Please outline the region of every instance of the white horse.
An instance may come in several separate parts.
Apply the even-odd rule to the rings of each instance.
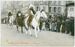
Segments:
[[[37,28],[39,32],[40,19],[40,17],[48,19],[47,18],[47,16],[45,12],[43,11],[44,12],[37,11],[33,19],[31,25],[32,23],[32,25],[35,29],[35,35],[37,38],[37,30],[36,32]]]
[[[32,20],[31,24],[34,28],[35,35],[36,39],[38,37],[37,34],[37,28],[39,32],[40,19],[40,17],[47,18],[47,16],[45,12],[43,12],[37,11]],[[33,32],[29,31],[31,36],[31,34],[33,34],[31,33]],[[30,30],[30,28],[28,29]]]
[[[35,6],[31,4],[30,4],[29,8],[33,8],[28,11],[28,14],[24,15],[26,16],[25,23],[25,24],[28,28],[31,36],[32,33],[30,29],[32,28],[30,27],[34,27],[35,37],[37,38],[38,37],[37,34],[37,28],[39,32],[40,19],[40,17],[48,19],[47,18],[47,16],[45,12],[44,11],[40,12],[39,10],[35,13],[34,14]],[[30,20],[29,21],[29,19],[30,19]],[[28,22],[28,23],[27,24],[27,22]],[[27,34],[27,31],[26,32]]]

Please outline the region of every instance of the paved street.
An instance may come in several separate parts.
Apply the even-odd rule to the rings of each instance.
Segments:
[[[34,46],[63,46],[67,47],[65,46],[72,47],[73,47],[73,40],[74,40],[73,36],[71,36],[68,34],[60,33],[49,31],[42,31],[38,33],[38,38],[35,38],[34,33],[34,32],[35,31],[31,30],[33,34],[32,36],[31,36],[27,34],[26,36],[25,32],[25,28],[24,31],[24,33],[23,34],[19,32],[17,32],[15,25],[12,27],[9,26],[5,24],[1,24],[1,40],[2,38],[1,42],[2,40],[2,45],[9,46],[10,45],[11,46],[13,45],[17,45],[21,46],[19,45],[24,46],[29,46],[27,45]]]

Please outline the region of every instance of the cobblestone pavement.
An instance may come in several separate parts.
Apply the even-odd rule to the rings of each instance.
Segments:
[[[74,39],[72,35],[71,37],[69,34],[60,33],[49,31],[44,31],[38,32],[38,38],[35,38],[34,34],[34,30],[31,30],[33,34],[31,35],[33,36],[27,35],[29,34],[26,35],[25,31],[26,31],[25,29],[23,34],[17,31],[15,25],[12,27],[9,26],[5,24],[1,24],[1,45],[4,46],[15,46],[13,45],[21,47],[19,46],[30,46],[34,47],[32,46],[36,47],[34,46],[38,47],[37,46],[41,47],[45,46],[48,47],[52,46],[51,47],[55,46],[56,47],[56,46],[59,47],[57,46],[61,47],[59,46],[64,47],[73,47],[74,43]]]

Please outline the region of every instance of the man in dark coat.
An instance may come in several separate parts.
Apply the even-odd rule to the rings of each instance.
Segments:
[[[21,28],[21,32],[23,33],[23,26],[25,26],[24,21],[24,15],[22,15],[21,11],[18,11],[16,18],[16,22],[17,28],[18,31],[18,26],[22,27]]]
[[[71,32],[71,35],[74,36],[74,18],[72,16],[70,19],[69,17],[66,21],[65,27],[66,27],[67,34]]]
[[[60,19],[57,19],[57,32],[60,32],[60,29],[61,23]]]
[[[70,31],[70,27],[71,23],[70,25],[70,20],[71,19],[67,18],[65,24],[65,28],[67,32],[67,34],[70,33],[71,29]]]
[[[71,20],[71,28],[70,26],[71,30],[71,35],[74,36],[74,17],[72,17]]]

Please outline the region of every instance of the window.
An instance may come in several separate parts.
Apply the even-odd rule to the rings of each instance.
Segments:
[[[61,1],[58,1],[58,5],[61,5]]]
[[[55,6],[56,4],[57,6],[57,1],[53,1]]]
[[[49,5],[53,4],[52,3],[52,1],[49,1]]]
[[[49,12],[51,12],[51,7],[49,7]]]
[[[70,8],[70,11],[74,11],[74,8]]]
[[[56,7],[54,7],[54,12],[56,12]]]
[[[61,7],[58,7],[58,13],[62,12],[61,11]]]

